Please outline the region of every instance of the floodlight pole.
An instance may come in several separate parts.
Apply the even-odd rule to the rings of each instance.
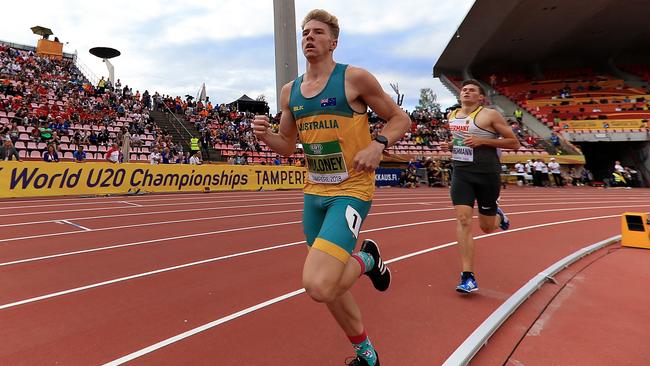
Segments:
[[[296,34],[295,7],[294,0],[273,0],[274,12],[274,28],[275,50],[276,88],[276,102],[277,112],[281,112],[280,97],[282,87],[287,83],[293,80],[297,77],[297,57]]]
[[[108,70],[108,75],[109,73],[108,79],[113,86],[114,84],[114,67],[112,63],[107,59],[104,58],[103,61],[105,63]]]

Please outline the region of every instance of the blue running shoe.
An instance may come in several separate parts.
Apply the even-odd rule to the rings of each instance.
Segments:
[[[461,280],[460,284],[456,287],[456,291],[462,293],[470,293],[478,290],[479,289],[476,281],[473,277],[468,277],[465,279],[460,278],[462,279]]]
[[[498,207],[497,210],[497,215],[499,215],[501,219],[501,221],[499,226],[503,231],[508,230],[510,226],[510,222],[508,218],[501,208]]]

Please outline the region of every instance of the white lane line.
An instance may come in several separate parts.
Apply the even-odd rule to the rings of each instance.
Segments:
[[[120,217],[143,216],[149,216],[173,213],[198,212],[207,211],[217,211],[229,209],[252,208],[260,208],[259,203],[254,205],[249,205],[227,206],[203,208],[199,208],[175,210],[129,213],[109,215],[91,216],[68,218],[66,220],[76,220],[74,221],[89,220],[111,218]],[[35,221],[5,224],[0,224],[1,227],[28,225],[61,221],[60,220],[51,220]],[[273,206],[283,206],[303,204],[301,200],[300,202],[270,203],[264,204],[264,207]]]
[[[81,229],[85,231],[92,231],[92,230],[88,228],[72,222],[67,220],[59,220],[62,222],[67,224]]]
[[[288,210],[286,211],[260,212],[236,215],[213,216],[209,217],[188,219],[165,221],[156,221],[138,224],[124,225],[100,228],[94,228],[93,232],[131,228],[189,222],[210,220],[250,216],[265,215],[279,213],[298,212],[302,210]],[[42,238],[83,233],[79,231],[64,232],[43,234],[29,236],[15,237],[0,239],[0,243]],[[443,207],[427,209],[397,211],[374,213],[370,213],[369,216],[382,215],[398,213],[410,213],[434,211],[453,210],[451,206]],[[550,203],[536,203],[518,204],[500,205],[503,207],[535,206],[546,204],[558,205],[584,204],[584,202],[554,202]],[[395,203],[387,204],[376,204],[375,207],[388,206],[404,206],[407,204]],[[627,205],[623,206],[613,206],[607,208],[632,207],[645,207],[648,205]],[[618,201],[605,201],[601,202],[593,202],[598,204],[609,203],[621,203]],[[564,209],[540,211],[541,212],[549,212],[560,211]],[[263,206],[280,205],[287,205],[285,204],[266,204]],[[261,205],[251,205],[245,207],[258,207]],[[301,202],[291,204],[303,204]],[[125,215],[113,215],[116,216],[127,216]],[[75,219],[76,220],[83,220],[83,218]],[[44,221],[48,223],[53,221]]]
[[[282,295],[259,304],[255,305],[214,321],[193,329],[150,346],[134,353],[125,356],[119,359],[104,364],[104,366],[111,366],[120,365],[141,356],[152,352],[158,349],[214,327],[227,322],[238,318],[271,305],[293,297],[303,293],[305,289],[301,289]]]
[[[119,202],[130,205],[137,207],[143,207],[143,205],[138,204],[126,201],[119,201]]]
[[[12,265],[62,257],[82,254],[109,250],[142,245],[167,241],[198,237],[226,233],[251,230],[263,228],[274,227],[301,223],[301,221],[292,221],[279,223],[237,228],[227,229],[207,232],[183,235],[135,242],[96,248],[76,251],[37,257],[30,258],[0,263],[0,267],[3,267]]]
[[[254,196],[259,197],[259,192],[255,191],[248,195],[236,195],[216,194],[211,196],[204,193],[190,196],[183,194],[172,194],[165,196],[171,198],[158,198],[162,196],[118,196],[110,198],[106,198],[99,202],[88,202],[88,201],[101,199],[103,198],[82,198],[78,200],[81,202],[69,202],[72,199],[62,200],[37,200],[31,201],[27,200],[23,201],[6,201],[6,203],[34,203],[34,205],[16,206],[6,207],[13,209],[30,208],[67,206],[80,205],[100,205],[108,203],[116,203],[122,201],[126,198],[132,201],[145,202],[185,201],[190,200],[203,201],[207,198],[218,199],[229,199],[233,202],[243,199],[247,199]],[[294,198],[302,197],[302,194],[284,194],[280,195],[274,195],[269,199]],[[41,202],[55,202],[47,205],[40,205]],[[59,201],[67,202],[66,204]]]
[[[180,202],[146,205],[147,208],[172,206],[195,205],[201,205],[221,203],[237,203],[243,201],[249,202],[258,201],[276,201],[300,199],[302,202],[302,194],[297,195],[283,195],[282,197],[262,198],[253,198],[229,200],[211,200],[201,199],[196,201],[186,202]],[[101,207],[60,210],[29,212],[22,212],[7,214],[0,214],[0,217],[10,217],[60,213],[125,209],[131,209],[136,206],[131,206],[123,207],[117,206],[115,207]],[[425,198],[436,199],[443,199],[442,203],[449,202],[449,194],[437,196],[418,194],[412,194],[404,196],[389,196],[386,198],[382,195],[378,195],[372,202],[387,201],[402,201],[411,199],[421,201]],[[503,196],[503,202],[507,202],[510,198],[514,201],[550,201],[563,199],[560,194],[550,198],[532,198],[514,199]],[[46,207],[57,207],[75,204],[63,204],[59,205],[35,206],[17,206],[16,209],[21,208]],[[588,196],[580,199],[585,201],[594,200],[602,200],[604,197],[598,197]],[[121,203],[120,201],[113,200],[101,203],[96,202],[83,204],[94,204],[98,205],[108,203]],[[147,202],[160,201],[162,200],[138,200],[138,202]],[[633,197],[620,197],[628,199],[639,200],[638,196]],[[606,196],[605,199],[621,199],[611,196]],[[179,201],[176,199],[167,199],[163,201]],[[577,195],[570,195],[568,196],[575,199]],[[408,203],[417,204],[417,202],[403,202]],[[232,198],[230,197],[215,197],[218,198]],[[429,202],[433,204],[438,202]]]
[[[62,210],[45,211],[31,212],[26,212],[7,214],[0,215],[0,217],[9,217],[33,215],[47,214],[71,212],[90,211],[117,210],[115,209],[133,209],[135,206],[120,207],[122,206],[115,206],[111,207],[99,207]],[[228,203],[237,203],[243,201],[241,199],[237,200],[204,200],[189,202],[156,204],[143,206],[149,208],[174,206],[197,205],[202,205]],[[246,199],[245,202],[263,201],[267,201],[271,200],[276,201],[296,200],[292,197],[292,198],[270,199],[265,198],[259,199]],[[113,201],[109,203],[119,204],[119,201]],[[59,207],[61,205],[52,205],[55,207]],[[297,199],[301,197],[296,197]]]
[[[0,310],[22,305],[55,297],[61,296],[94,288],[116,283],[170,271],[198,265],[247,255],[293,246],[305,243],[305,240],[252,250],[193,262],[128,276],[114,279],[84,286],[48,294],[11,303],[0,305]],[[428,221],[389,226],[365,230],[360,231],[362,233],[394,229],[427,224],[451,221],[455,220],[455,217],[450,219],[445,219]],[[45,258],[32,258],[34,259],[4,263],[0,265],[4,266],[12,264],[31,262]],[[292,224],[297,222],[286,223]]]
[[[86,197],[60,196],[57,198],[41,199],[37,197],[30,199],[19,200],[10,198],[0,200],[0,203],[20,203],[61,202],[102,200],[106,202],[121,200],[128,196],[131,199],[158,199],[162,197],[175,197],[171,199],[176,199],[201,196],[204,197],[209,194],[212,195],[219,195],[227,197],[235,197],[244,198],[261,194],[267,194],[275,196],[280,195],[288,196],[297,193],[302,194],[302,191],[294,190],[278,190],[276,191],[235,191],[231,192],[225,191],[215,191],[208,193],[203,192],[191,193],[178,192],[174,193],[156,193],[141,195],[118,195],[107,197]]]
[[[248,254],[252,254],[285,247],[294,246],[305,242],[305,240],[291,243],[278,245],[270,247],[213,258],[156,270],[144,273],[136,274],[76,288],[61,291],[2,305],[0,305],[0,310],[30,303],[98,287],[119,282],[121,282],[178,269],[230,258],[239,257]],[[443,219],[403,224],[376,228],[372,229],[362,230],[361,233],[389,230],[407,227],[454,221],[457,220],[454,218]],[[549,224],[540,224],[511,230],[504,232],[498,232],[479,236],[474,239],[479,239],[496,235],[502,235],[508,232],[513,232],[551,225],[560,223],[584,221],[582,218],[568,221],[561,221]],[[406,258],[425,253],[432,250],[429,249],[411,254],[402,257]],[[511,215],[523,214],[527,214],[527,212],[511,213]],[[610,216],[602,216],[597,218],[620,216],[618,215],[612,215]],[[402,259],[394,259],[385,262],[388,263]],[[449,246],[457,242],[443,244]],[[290,222],[292,224],[298,222]],[[27,261],[23,260],[23,263]]]
[[[110,246],[70,252],[30,258],[0,263],[0,267],[2,267],[19,264],[37,261],[57,258],[88,253],[107,250],[127,247],[147,244],[171,240],[182,239],[193,237],[210,235],[241,230],[260,228],[256,226],[256,227],[232,229],[201,233],[180,236],[143,241]],[[447,219],[443,219],[404,224],[382,227],[371,229],[361,230],[361,233],[364,233],[399,228],[443,222],[452,221],[456,218],[451,218]],[[292,222],[276,224],[277,226],[287,224],[301,223],[301,221],[296,221]],[[305,241],[295,242],[298,243],[305,243]],[[515,215],[515,213],[509,215]]]
[[[295,196],[297,197],[279,198],[267,198],[227,200],[203,200],[179,203],[168,203],[142,206],[148,208],[193,205],[202,205],[226,203],[238,203],[244,201],[248,202],[271,201],[295,201],[297,198],[302,204],[302,196]],[[10,217],[36,215],[73,212],[90,211],[116,210],[119,209],[132,209],[135,207],[129,206],[125,207],[115,206],[113,207],[87,208],[63,210],[44,211],[32,212],[25,212],[6,214],[0,214],[0,217]],[[404,202],[405,199],[422,200],[417,197],[406,197],[404,198],[381,198],[373,200],[373,202],[382,201],[400,201],[400,203],[406,204],[410,202]],[[113,201],[109,203],[121,203],[118,201]],[[53,205],[52,206],[58,207],[61,205]],[[448,197],[445,201],[449,201]]]
[[[268,194],[276,197],[280,196],[287,197],[302,197],[302,191],[297,190],[281,191],[266,191],[262,192],[252,191],[227,192],[223,191],[216,191],[208,194],[204,193],[183,193],[153,194],[137,196],[131,196],[121,195],[110,197],[62,197],[55,199],[38,199],[17,201],[13,199],[0,200],[0,203],[14,204],[17,203],[31,203],[56,202],[51,205],[41,205],[37,207],[45,207],[80,204],[78,205],[103,204],[120,201],[127,197],[132,201],[147,202],[172,201],[192,200],[200,196],[201,200],[205,199],[206,195],[215,196],[222,198],[242,198],[257,197],[260,195]],[[404,193],[400,190],[392,189],[388,191],[382,190],[376,190],[375,197],[423,197],[440,198],[449,197],[448,190],[442,190],[432,189],[430,193],[416,193],[411,191]],[[608,192],[600,190],[597,192],[600,197],[613,198],[636,199],[640,197],[650,197],[650,193],[643,193],[643,191],[637,190],[633,191],[634,195],[632,198],[629,194],[624,195],[619,191]],[[579,192],[572,190],[549,190],[556,197],[562,197],[567,196],[573,198],[583,196],[589,199],[593,198],[595,191],[587,192]],[[513,197],[528,197],[531,193],[521,192],[502,192],[504,198]],[[29,208],[35,206],[15,206],[7,208]],[[80,201],[78,204],[71,201]],[[100,202],[87,202],[89,201],[102,201]]]
[[[6,304],[0,305],[0,310],[1,310],[39,301],[51,298],[65,295],[99,287],[143,277],[171,271],[189,267],[218,261],[257,253],[297,245],[305,241],[296,242],[268,247],[250,251],[237,253],[220,257],[213,258],[175,266],[137,274],[114,279],[88,285],[31,298]]]
[[[227,322],[233,320],[282,301],[292,298],[305,292],[305,289],[299,289],[277,297],[239,311],[174,336],[104,364],[104,366],[117,366],[133,360],[137,358],[179,341],[215,327]],[[514,232],[550,226],[570,223],[618,217],[621,215],[609,215],[607,216],[600,216],[563,221],[553,222],[541,224],[488,234],[478,236],[473,239],[480,239],[492,236],[501,235],[505,235]],[[457,244],[457,242],[451,242],[445,244],[412,253],[385,261],[388,264],[400,261],[420,255],[452,246]]]

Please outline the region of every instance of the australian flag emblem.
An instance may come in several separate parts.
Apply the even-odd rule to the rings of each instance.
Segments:
[[[321,99],[320,104],[321,108],[322,107],[336,106],[336,98],[324,98],[326,99]]]

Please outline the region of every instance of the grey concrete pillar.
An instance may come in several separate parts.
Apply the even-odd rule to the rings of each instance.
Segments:
[[[275,51],[276,89],[276,103],[277,111],[280,112],[280,96],[282,87],[287,83],[293,80],[297,77],[297,58],[296,35],[295,5],[294,0],[274,0],[274,29]]]

